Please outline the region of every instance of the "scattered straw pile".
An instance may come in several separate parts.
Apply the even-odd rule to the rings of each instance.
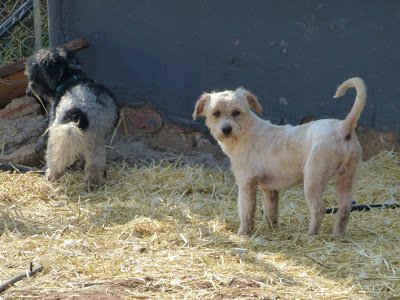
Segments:
[[[20,174],[0,173],[0,281],[4,281],[12,276],[25,271],[30,262],[44,266],[44,271],[31,278],[25,279],[1,295],[6,299],[26,298],[35,299],[109,299],[160,298],[193,299],[206,298],[315,299],[394,299],[400,297],[400,209],[352,213],[347,236],[341,239],[333,239],[330,234],[334,221],[332,214],[325,217],[320,236],[313,238],[307,236],[308,213],[301,186],[281,194],[281,228],[273,233],[267,229],[258,210],[255,234],[251,237],[240,237],[235,234],[239,224],[236,209],[236,189],[231,173],[168,163],[150,165],[131,167],[124,165],[112,166],[108,171],[108,181],[105,187],[95,192],[86,192],[86,187],[80,182],[82,172],[70,173],[57,184],[50,184],[36,174]],[[398,202],[400,195],[400,156],[391,152],[384,152],[365,164],[355,197],[358,203],[381,203],[389,200]],[[325,196],[329,206],[336,206],[334,189],[330,186]]]

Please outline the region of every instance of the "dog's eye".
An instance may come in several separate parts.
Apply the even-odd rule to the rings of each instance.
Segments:
[[[220,115],[221,114],[220,111],[217,111],[213,113],[214,116],[218,118]]]
[[[232,116],[235,117],[239,116],[241,113],[240,111],[236,110],[232,112]]]

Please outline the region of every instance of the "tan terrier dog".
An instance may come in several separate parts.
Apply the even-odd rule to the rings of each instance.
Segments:
[[[315,121],[297,126],[286,125],[282,126],[274,125],[256,116],[252,111],[260,115],[262,108],[254,94],[242,88],[231,91],[204,93],[196,103],[193,120],[205,115],[207,126],[223,150],[229,157],[239,190],[238,203],[240,222],[239,234],[249,234],[253,228],[257,185],[263,193],[264,217],[273,229],[278,226],[278,192],[303,182],[310,212],[309,235],[318,234],[325,211],[323,194],[328,181],[331,177],[336,176],[336,189],[338,196],[339,208],[333,234],[337,236],[345,233],[351,210],[352,193],[362,159],[362,150],[354,130],[366,102],[366,86],[361,78],[352,78],[339,85],[334,98],[343,96],[349,88],[355,88],[357,92],[355,103],[345,120],[327,119]]]

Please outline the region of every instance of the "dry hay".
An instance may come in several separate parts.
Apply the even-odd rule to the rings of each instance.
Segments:
[[[394,299],[400,297],[400,249],[399,245],[400,209],[376,210],[352,213],[347,236],[340,239],[333,239],[330,234],[334,220],[333,215],[326,215],[319,237],[307,237],[308,213],[301,186],[281,194],[281,228],[273,233],[265,226],[258,208],[255,234],[250,237],[240,237],[235,234],[239,224],[236,209],[236,188],[230,172],[216,171],[165,162],[139,166],[117,165],[109,167],[107,185],[96,192],[86,192],[86,187],[81,182],[82,172],[68,173],[58,184],[50,184],[36,174],[20,174],[0,173],[0,282],[24,271],[31,261],[44,266],[44,271],[18,283],[3,294],[4,299],[28,298],[33,299],[124,299],[145,298],[208,299],[212,298],[307,299]],[[400,166],[399,153],[384,152],[364,164],[355,199],[360,203],[379,203],[399,200]],[[330,185],[325,197],[328,206],[336,206],[334,188]]]

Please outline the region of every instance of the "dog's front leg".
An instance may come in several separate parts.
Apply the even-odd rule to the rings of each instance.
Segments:
[[[263,188],[262,187],[263,198],[264,214],[264,218],[268,223],[270,227],[270,228],[274,229],[278,228],[278,202],[279,194],[277,191],[273,191]]]
[[[239,235],[245,235],[249,234],[252,230],[254,226],[254,217],[256,202],[256,186],[251,183],[243,183],[239,184],[238,205],[239,214],[240,222],[241,223],[238,232]]]

